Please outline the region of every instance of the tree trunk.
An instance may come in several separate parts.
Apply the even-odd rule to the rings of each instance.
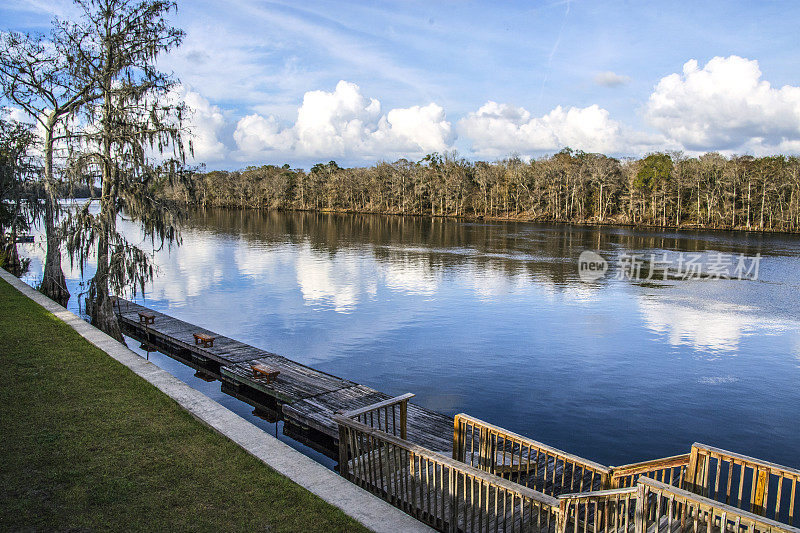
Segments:
[[[103,129],[103,156],[101,165],[102,179],[102,190],[100,202],[100,229],[97,248],[97,269],[91,283],[90,294],[92,299],[91,312],[91,323],[95,326],[123,344],[125,343],[109,297],[109,238],[116,222],[116,211],[114,207],[117,192],[116,187],[117,169],[113,167],[111,149],[111,98],[107,93],[104,104]],[[108,50],[108,63],[111,63],[111,54]],[[106,80],[106,88],[111,86],[110,80]]]
[[[18,236],[15,225],[12,225],[8,243],[5,250],[0,250],[5,256],[6,262],[5,269],[13,275],[19,277],[23,274],[22,267],[19,257],[17,245],[16,243]]]
[[[751,225],[750,211],[751,205],[751,183],[749,179],[748,178],[748,182],[747,205],[747,228],[749,229]]]
[[[108,289],[109,265],[109,252],[108,235],[110,230],[107,225],[109,216],[113,216],[112,210],[105,205],[101,205],[101,234],[98,239],[97,258],[97,269],[91,283],[90,296],[92,300],[91,305],[91,324],[123,344],[125,344],[117,318],[114,312]],[[104,180],[103,189],[108,181]]]
[[[117,318],[114,313],[113,306],[108,291],[108,243],[105,236],[101,236],[98,241],[98,252],[97,271],[95,276],[92,281],[92,289],[90,292],[93,296],[91,308],[91,324],[103,331],[113,338],[124,344],[125,344]]]
[[[66,308],[71,295],[67,287],[61,263],[61,256],[60,241],[55,226],[55,216],[53,202],[49,194],[45,200],[45,230],[47,245],[43,277],[38,289],[46,296]]]
[[[55,302],[66,307],[70,297],[61,265],[61,256],[60,241],[55,225],[55,209],[56,193],[53,178],[53,146],[52,133],[55,123],[55,118],[52,114],[48,121],[45,134],[45,210],[44,217],[47,246],[43,277],[38,290]]]
[[[600,222],[603,222],[604,217],[603,200],[603,183],[600,184],[599,195],[599,218]]]

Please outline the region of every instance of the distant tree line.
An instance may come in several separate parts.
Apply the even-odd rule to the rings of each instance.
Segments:
[[[181,203],[231,207],[400,214],[587,223],[636,224],[641,225],[791,231],[800,231],[800,158],[793,156],[740,156],[726,157],[714,152],[692,158],[679,153],[654,153],[638,159],[617,159],[608,156],[565,149],[556,154],[527,162],[515,157],[490,163],[469,161],[454,154],[432,154],[415,163],[404,159],[391,163],[379,163],[369,167],[342,168],[334,162],[314,165],[309,172],[284,166],[267,165],[235,171],[213,171],[195,174],[190,181],[161,188],[162,194]]]

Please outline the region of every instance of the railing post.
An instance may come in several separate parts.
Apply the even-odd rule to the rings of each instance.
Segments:
[[[339,424],[339,474],[349,480],[348,456],[347,435],[347,428],[341,424]]]
[[[401,426],[400,431],[400,435],[401,439],[406,440],[407,438],[407,408],[408,398],[401,400],[400,407],[400,424]]]
[[[564,499],[560,499],[559,504],[559,509],[558,514],[556,518],[555,533],[564,533],[566,530],[568,519],[568,511],[569,505],[568,500]]]
[[[634,523],[635,533],[645,533],[647,526],[646,522],[647,520],[647,487],[640,483],[637,488],[637,493],[635,515]]]
[[[457,490],[457,477],[455,471],[452,467],[448,467],[448,488],[450,503],[450,518],[449,520],[450,524],[448,530],[454,533],[458,533],[458,513]]]
[[[697,487],[695,485],[699,451],[697,447],[693,444],[691,450],[689,463],[684,476],[684,482],[681,488],[697,494]]]
[[[767,487],[769,480],[769,470],[761,469],[757,469],[754,473],[754,476],[757,471],[757,481],[754,501],[751,506],[754,513],[759,515],[766,516],[767,498]]]
[[[453,446],[453,450],[452,455],[453,459],[458,460],[463,462],[461,450],[462,435],[461,428],[460,417],[457,413],[454,417],[454,425]]]
[[[479,431],[479,445],[478,468],[485,471],[489,472],[488,461],[488,444],[489,436],[488,429],[481,427]],[[473,461],[474,464],[474,458]]]

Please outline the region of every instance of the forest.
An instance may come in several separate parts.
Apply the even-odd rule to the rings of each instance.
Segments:
[[[641,158],[620,159],[566,148],[555,154],[526,162],[516,156],[493,162],[471,162],[453,153],[428,155],[418,162],[401,159],[392,163],[383,162],[367,167],[343,168],[333,161],[314,165],[309,171],[276,165],[252,166],[236,171],[196,172],[191,179],[175,184],[164,184],[159,191],[165,198],[184,204],[245,208],[375,213],[580,223],[629,224],[668,227],[730,229],[797,232],[800,228],[800,158],[793,156],[724,156],[714,152],[691,158],[680,153],[654,153]]]

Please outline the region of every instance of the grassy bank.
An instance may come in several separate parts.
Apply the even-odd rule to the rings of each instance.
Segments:
[[[175,402],[80,337],[73,330],[0,279],[0,366],[4,372],[0,391],[0,530],[154,530],[365,531],[363,527],[335,508],[288,480],[182,410]]]

